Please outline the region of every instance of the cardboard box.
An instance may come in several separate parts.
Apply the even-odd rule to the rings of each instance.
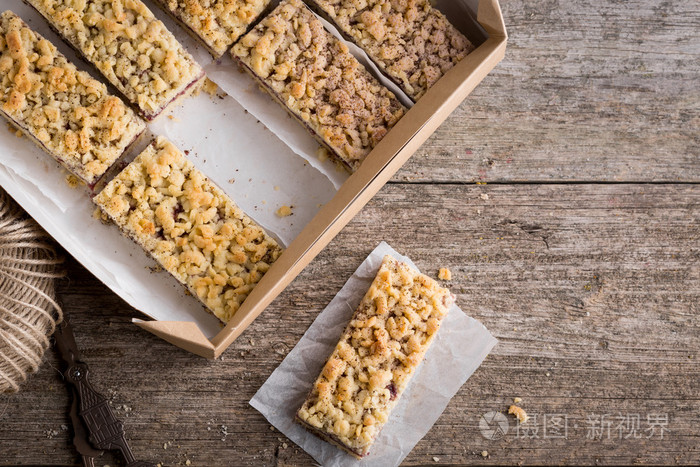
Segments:
[[[178,321],[134,321],[138,326],[185,350],[207,358],[217,358],[288,285],[397,171],[494,67],[504,57],[507,40],[507,35],[498,0],[465,0],[477,12],[476,19],[488,37],[478,47],[434,85],[408,112],[376,147],[357,172],[350,177],[296,237],[251,293],[229,323],[210,340],[194,322]],[[0,177],[0,181],[10,194],[51,233],[56,232],[49,219],[32,209],[33,199],[7,183],[8,178]],[[461,24],[456,25],[471,37]]]

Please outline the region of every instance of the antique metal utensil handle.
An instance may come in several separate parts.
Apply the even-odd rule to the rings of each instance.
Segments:
[[[89,382],[89,370],[86,364],[78,362],[67,369],[65,375],[69,382],[75,386],[78,395],[79,405],[79,414],[85,425],[89,434],[89,439],[95,448],[103,450],[119,450],[122,454],[128,467],[142,467],[151,466],[151,464],[137,461],[134,456],[126,440],[123,423],[115,416],[107,399],[96,391]]]

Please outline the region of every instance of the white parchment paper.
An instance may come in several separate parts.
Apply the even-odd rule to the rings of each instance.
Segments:
[[[325,466],[344,466],[348,465],[385,467],[399,465],[436,421],[454,395],[480,365],[495,345],[497,341],[481,323],[469,317],[456,305],[452,306],[425,358],[374,444],[368,457],[359,461],[332,445],[319,439],[294,422],[295,411],[300,407],[358,305],[376,275],[384,256],[388,254],[415,267],[409,258],[399,254],[383,241],[360,266],[332,301],[314,322],[298,343],[250,401],[251,405],[262,413],[272,425],[312,456],[316,461]]]
[[[166,136],[187,154],[194,164],[216,183],[249,215],[262,225],[284,245],[288,245],[315,215],[336,193],[336,189],[326,176],[293,151],[229,95],[211,96],[202,92],[198,97],[188,98],[168,116],[162,116],[149,125],[149,132]],[[122,236],[116,227],[104,225],[93,217],[94,206],[85,187],[71,188],[66,181],[67,173],[48,155],[26,138],[19,138],[5,128],[5,120],[0,117],[0,185],[72,255],[129,304],[154,319],[169,321],[191,321],[196,323],[207,337],[213,337],[221,329],[219,321],[207,312],[196,299],[185,294],[182,286],[166,272],[157,272],[156,263],[147,257],[141,248]],[[101,79],[99,75],[76,56],[68,46],[50,30],[45,20],[19,0],[0,0],[0,9],[10,8],[54,44],[80,68]],[[212,62],[211,57],[176,25],[168,22],[168,27],[198,60]],[[281,218],[274,213],[282,205],[292,206],[293,215]],[[150,141],[148,134],[138,149],[142,149]],[[160,16],[163,11],[152,10]]]

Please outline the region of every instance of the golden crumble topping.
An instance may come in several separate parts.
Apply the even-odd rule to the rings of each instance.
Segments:
[[[117,97],[109,95],[106,86],[75,67],[48,41],[33,31],[18,17],[8,10],[0,15],[0,110],[15,126],[19,127],[68,170],[89,185],[93,185],[145,129],[145,123]]]
[[[228,322],[282,251],[276,241],[242,211],[223,191],[211,182],[167,139],[159,137],[95,197],[95,203],[119,226],[123,233],[145,249],[162,267],[173,275],[204,303],[209,310],[223,322]]]
[[[365,456],[408,384],[417,367],[422,361],[453,301],[453,297],[447,289],[439,287],[436,281],[416,271],[406,264],[386,255],[373,283],[357,309],[304,403],[297,413],[297,419],[311,431],[341,447],[357,457]]]
[[[335,23],[342,33],[364,49],[373,61],[402,88],[405,93],[415,101],[421,98],[430,87],[450,69],[474,49],[473,44],[449,22],[445,16],[430,5],[430,0],[311,0],[317,9]]]
[[[156,0],[157,3],[192,31],[207,47],[212,54],[217,58],[223,55],[228,49],[264,11],[271,0]]]
[[[511,405],[509,408],[508,413],[513,415],[516,417],[520,424],[522,424],[526,423],[529,419],[529,417],[524,409],[515,405]]]
[[[446,268],[441,268],[439,269],[438,278],[441,280],[449,281],[452,280],[452,273],[450,269]]]
[[[201,68],[165,27],[140,0],[26,0],[45,17],[54,28],[86,59],[91,63],[121,92],[136,106],[147,120],[152,120],[176,99],[190,92],[204,76]]]
[[[233,54],[255,78],[261,82],[266,90],[309,129],[320,142],[350,171],[355,171],[370,152],[405,113],[405,108],[392,93],[377,81],[349,52],[346,46],[325,30],[321,22],[300,0],[285,0],[268,16],[233,47]]]

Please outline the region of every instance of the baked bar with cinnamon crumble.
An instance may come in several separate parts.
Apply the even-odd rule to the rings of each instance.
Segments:
[[[228,322],[282,251],[276,241],[242,211],[222,190],[209,180],[167,139],[159,137],[95,197],[94,201],[107,216],[118,225],[122,232],[142,247],[167,271],[183,284],[221,321]]]
[[[140,0],[25,0],[47,19],[51,27],[55,30],[83,57],[97,68],[140,112],[143,117],[151,121],[179,99],[190,94],[204,80],[204,72],[177,40]]]
[[[241,39],[232,49],[233,56],[261,85],[276,100],[304,125],[319,142],[329,150],[330,154],[350,172],[354,172],[371,151],[404,114],[406,109],[395,96],[365,69],[349,51],[346,45],[325,30],[320,20],[299,0],[284,0],[273,12]]]
[[[0,113],[79,179],[92,187],[115,161],[132,145],[145,130],[145,123],[125,104],[118,98],[109,94],[105,85],[94,79],[87,73],[79,70],[47,40],[35,32],[10,10],[0,14]]]
[[[165,11],[169,13],[203,43],[215,58],[221,57],[238,38],[243,35],[256,19],[265,11],[271,0],[155,0]]]
[[[436,281],[389,256],[385,256],[377,275],[340,338],[339,342],[325,364],[310,393],[297,413],[296,420],[313,433],[359,458],[365,457],[423,359],[454,299],[449,290],[439,286]]]
[[[459,31],[453,26],[441,12],[432,7],[429,0],[310,0],[314,9],[335,24],[344,36],[362,48],[384,73],[394,80],[411,99],[416,101],[448,71],[474,49],[474,45]]]

